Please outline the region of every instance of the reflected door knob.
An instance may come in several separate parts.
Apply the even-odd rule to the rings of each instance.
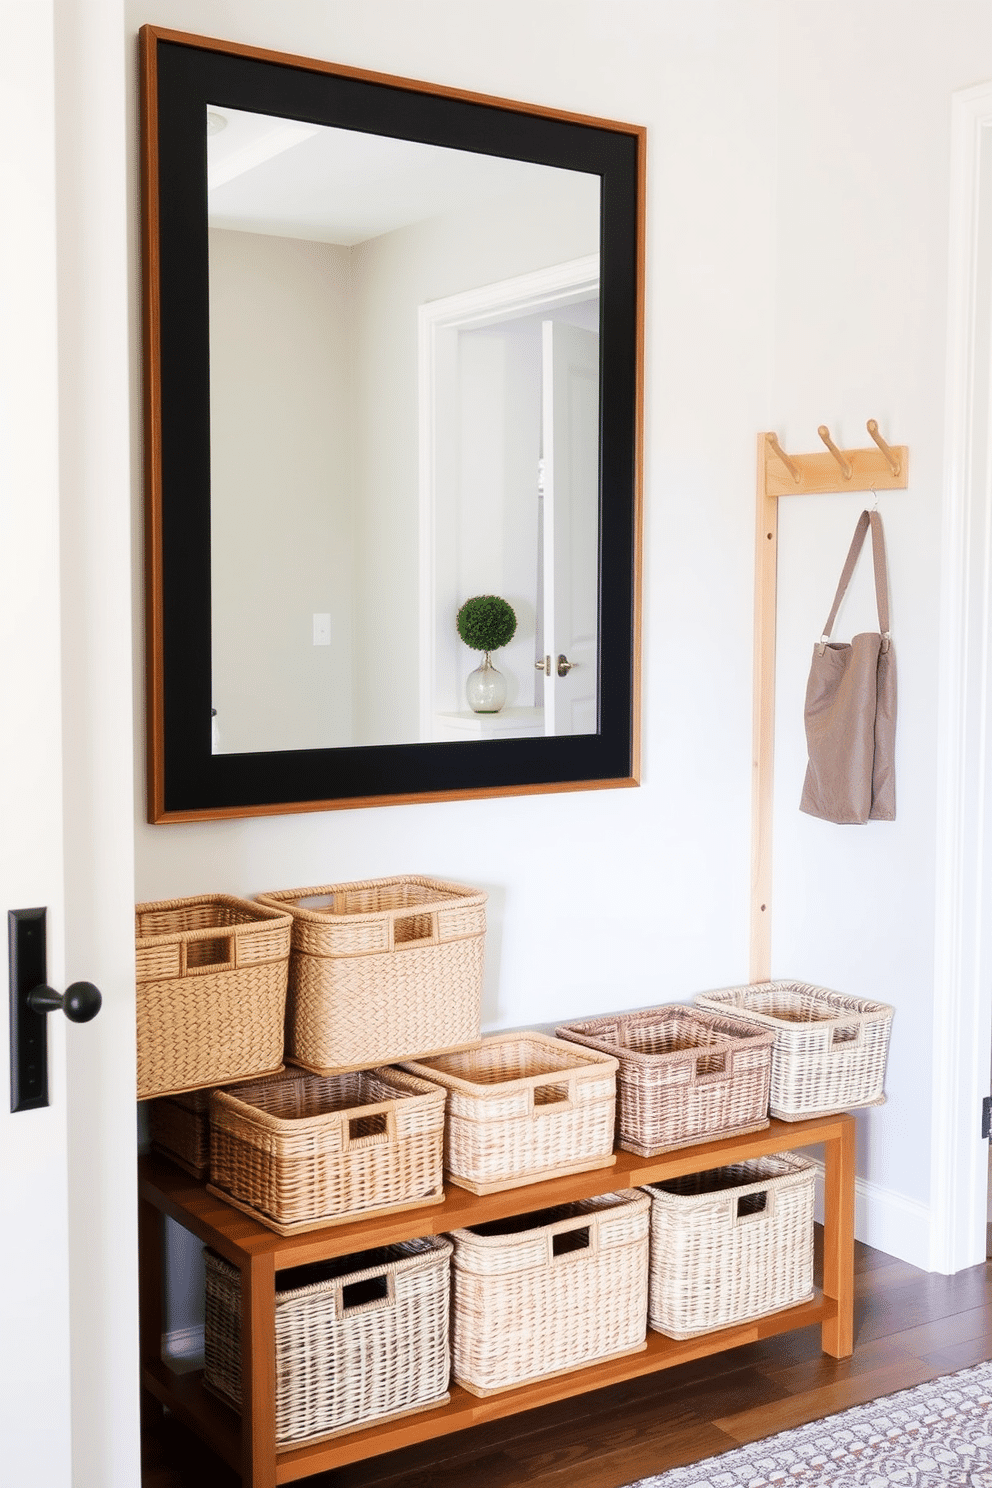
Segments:
[[[571,669],[579,664],[570,662],[564,654],[559,654],[557,661],[557,673],[559,677],[565,677]]]
[[[27,1002],[32,1011],[43,1014],[61,1009],[69,1020],[75,1023],[85,1023],[95,1017],[102,1005],[102,995],[94,984],[84,981],[72,983],[62,995],[49,986],[37,986],[27,994]]]

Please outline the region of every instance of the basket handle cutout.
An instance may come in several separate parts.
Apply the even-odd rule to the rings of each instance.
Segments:
[[[345,1285],[341,1289],[341,1313],[353,1312],[359,1309],[367,1308],[384,1301],[388,1303],[391,1299],[391,1279],[388,1273],[384,1273]]]
[[[236,963],[236,941],[234,935],[220,936],[188,941],[184,943],[184,973],[207,972],[234,967]]]
[[[749,1193],[739,1196],[736,1202],[736,1216],[737,1220],[758,1215],[765,1212],[768,1205],[768,1190]]]
[[[395,1119],[393,1111],[388,1110],[359,1114],[349,1118],[346,1137],[342,1145],[346,1152],[352,1145],[368,1147],[388,1144],[395,1136]]]
[[[430,913],[421,912],[414,914],[398,916],[393,919],[393,944],[395,948],[418,943],[436,943],[438,938],[437,915]]]
[[[696,1079],[712,1078],[716,1079],[724,1077],[727,1072],[727,1050],[716,1053],[708,1052],[697,1057],[695,1068]]]
[[[571,1084],[568,1080],[541,1084],[532,1087],[532,1102],[533,1110],[537,1112],[544,1108],[551,1108],[569,1104],[571,1100]]]
[[[863,1024],[836,1026],[832,1033],[832,1046],[843,1044],[857,1043],[860,1037]]]
[[[388,1137],[387,1123],[387,1113],[381,1112],[376,1114],[349,1118],[349,1141],[353,1142],[363,1138],[373,1138],[379,1136]]]
[[[552,1255],[555,1259],[559,1256],[590,1248],[590,1228],[588,1224],[580,1228],[573,1229],[557,1233],[552,1236]]]

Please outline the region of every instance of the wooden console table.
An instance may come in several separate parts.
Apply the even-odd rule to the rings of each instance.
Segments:
[[[775,1121],[761,1133],[702,1144],[647,1160],[619,1150],[615,1166],[480,1197],[449,1185],[444,1204],[283,1238],[206,1192],[205,1186],[154,1154],[139,1160],[142,1385],[242,1475],[245,1488],[270,1488],[363,1459],[791,1330],[819,1323],[824,1351],[839,1358],[851,1354],[853,1346],[854,1119],[849,1113],[791,1123]],[[807,1303],[763,1318],[679,1342],[648,1330],[647,1350],[480,1399],[452,1384],[449,1404],[313,1444],[275,1451],[275,1272],[333,1257],[543,1208],[621,1188],[634,1187],[778,1152],[823,1145],[825,1182],[823,1290]],[[178,1375],[161,1360],[163,1321],[163,1215],[173,1219],[240,1269],[243,1289],[242,1370],[244,1412],[241,1417],[204,1389],[201,1372]]]

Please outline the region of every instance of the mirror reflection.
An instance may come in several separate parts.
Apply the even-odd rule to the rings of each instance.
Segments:
[[[206,112],[209,208],[211,639],[215,754],[596,732],[599,542],[599,298],[600,176],[209,105]],[[477,594],[499,594],[517,613],[515,637],[491,658],[508,684],[506,703],[498,714],[473,713],[466,699],[466,677],[483,659],[458,638],[454,620],[461,602]]]

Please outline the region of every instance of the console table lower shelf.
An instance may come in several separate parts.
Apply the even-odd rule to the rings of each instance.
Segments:
[[[763,1132],[690,1147],[649,1160],[619,1150],[615,1166],[483,1196],[449,1185],[444,1204],[289,1237],[277,1235],[206,1192],[206,1187],[155,1155],[139,1159],[142,1385],[241,1475],[246,1488],[271,1488],[341,1466],[788,1331],[819,1324],[824,1352],[845,1358],[853,1349],[854,1119],[847,1113],[792,1123],[773,1121]],[[679,1342],[648,1330],[646,1350],[483,1398],[452,1385],[448,1404],[326,1440],[275,1452],[275,1272],[335,1256],[527,1212],[621,1188],[634,1187],[774,1153],[817,1146],[824,1150],[824,1242],[823,1287],[810,1302],[760,1319]],[[240,1269],[242,1281],[242,1417],[203,1388],[202,1373],[176,1374],[161,1359],[163,1216],[169,1216]]]

